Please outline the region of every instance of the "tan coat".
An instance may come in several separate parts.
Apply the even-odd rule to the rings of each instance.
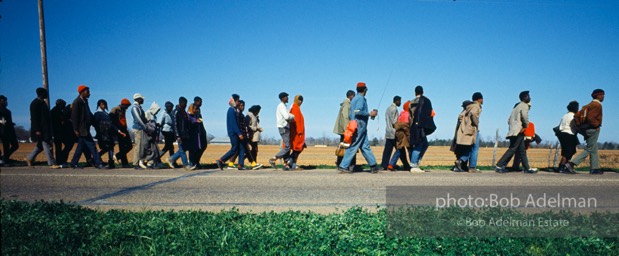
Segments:
[[[457,131],[456,136],[456,143],[459,145],[471,145],[475,144],[476,138],[479,128],[479,119],[481,112],[481,106],[478,102],[474,102],[474,103],[467,106],[466,110],[461,113],[459,117],[460,125]]]
[[[529,120],[528,118],[528,114],[530,107],[530,105],[526,103],[521,101],[514,107],[512,111],[508,120],[509,128],[508,133],[506,137],[518,136],[524,129],[528,127]]]
[[[350,109],[351,101],[347,98],[345,98],[343,102],[340,105],[340,107],[333,131],[336,134],[343,135],[350,120]]]

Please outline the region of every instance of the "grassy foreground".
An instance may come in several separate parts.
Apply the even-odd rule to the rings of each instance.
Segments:
[[[179,212],[165,211],[132,212],[115,210],[103,212],[60,202],[26,202],[1,200],[2,255],[226,255],[263,255],[267,254],[320,255],[412,255],[444,254],[456,255],[619,255],[619,238],[611,238],[453,238],[387,237],[385,233],[387,211],[383,209],[374,214],[359,208],[353,208],[341,213],[322,215],[309,212],[292,211],[280,213],[241,213],[235,210],[214,213],[194,211]]]

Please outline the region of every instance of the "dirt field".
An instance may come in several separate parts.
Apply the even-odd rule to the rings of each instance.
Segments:
[[[312,166],[319,165],[335,165],[334,147],[309,147],[299,156],[299,164]],[[448,147],[430,146],[421,164],[425,166],[448,166],[452,165],[455,157]],[[549,149],[532,148],[528,150],[529,161],[531,166],[537,168],[544,168],[548,167]],[[229,145],[209,145],[201,160],[203,164],[212,164],[229,149]],[[600,150],[600,162],[603,168],[619,168],[619,151],[615,150]],[[267,164],[267,159],[275,155],[279,149],[277,146],[269,145],[261,145],[259,149],[258,160],[260,163]],[[490,166],[492,161],[493,153],[493,148],[480,148],[479,155],[478,166]],[[30,143],[28,144],[20,144],[19,150],[12,155],[11,159],[22,161],[32,150],[35,144]],[[381,162],[383,147],[373,147],[372,150],[379,163]],[[47,161],[43,152],[36,159],[37,163]],[[497,161],[502,155],[507,148],[499,148],[497,151]],[[358,163],[366,163],[361,154],[358,154]],[[130,152],[128,155],[130,162],[134,152]],[[588,166],[590,162],[586,161],[580,167]],[[554,151],[552,151],[550,166],[554,157]],[[103,160],[107,162],[107,156],[103,156]],[[577,154],[581,152],[583,150],[578,150]],[[160,144],[160,149],[164,146]],[[72,153],[69,158],[70,161]]]

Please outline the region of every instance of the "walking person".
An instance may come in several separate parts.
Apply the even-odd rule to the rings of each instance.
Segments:
[[[361,150],[362,154],[370,166],[370,173],[376,173],[380,170],[377,165],[376,160],[371,150],[367,134],[367,123],[370,118],[374,119],[377,114],[377,110],[368,111],[367,101],[365,97],[367,93],[368,89],[364,82],[357,83],[357,94],[351,102],[350,115],[351,120],[356,120],[357,124],[357,135],[350,147],[346,151],[342,161],[338,167],[338,170],[342,173],[353,173],[349,168],[353,157],[357,152],[359,150]]]
[[[252,169],[256,170],[262,167],[263,165],[258,163],[257,157],[259,150],[259,145],[261,138],[261,133],[264,131],[260,124],[259,114],[261,110],[261,105],[254,105],[249,108],[246,118],[249,128],[249,134],[250,148],[249,155],[253,161],[251,164]]]
[[[289,122],[293,121],[295,116],[288,112],[286,104],[289,102],[288,93],[282,91],[279,95],[280,102],[277,107],[276,112],[276,122],[279,133],[282,139],[282,148],[273,158],[269,159],[269,163],[271,167],[276,169],[276,159],[283,159],[285,160],[289,158],[291,149],[290,142],[290,129]],[[288,170],[291,168],[284,162],[283,170]]]
[[[202,126],[202,120],[200,117],[200,109],[193,103],[189,105],[187,112],[189,118],[191,122],[190,123],[189,133],[190,137],[188,147],[188,155],[189,161],[192,166],[195,165],[197,170],[199,167],[199,160],[200,151],[205,145],[203,141],[202,135],[200,131],[200,126]]]
[[[76,141],[75,135],[72,131],[72,127],[70,119],[70,108],[63,99],[58,99],[55,106],[51,110],[52,129],[54,138],[53,141],[56,154],[55,157],[56,163],[61,166],[67,166],[68,157]]]
[[[126,112],[131,104],[129,100],[125,98],[123,98],[118,106],[112,108],[109,114],[113,125],[121,132],[127,135],[118,137],[118,146],[119,150],[113,158],[116,163],[120,165],[124,168],[130,168],[129,162],[127,158],[128,151],[129,153],[133,147],[131,139],[129,135],[127,122],[126,117]]]
[[[157,115],[161,109],[158,103],[153,102],[149,108],[145,113],[146,121],[142,140],[142,145],[140,146],[144,151],[141,157],[146,165],[147,167],[155,169],[162,167],[160,160],[160,153],[157,144],[158,140],[159,142],[161,128],[157,122]]]
[[[528,91],[524,91],[519,94],[520,101],[513,109],[508,120],[509,130],[507,137],[510,141],[510,144],[508,149],[498,161],[496,167],[496,172],[501,173],[507,173],[508,171],[505,166],[517,151],[520,155],[524,169],[524,173],[532,174],[538,172],[535,170],[530,168],[526,152],[524,131],[525,131],[529,124],[528,114],[530,107],[529,105],[531,98]]]
[[[81,154],[87,151],[94,161],[94,167],[98,169],[105,168],[100,157],[97,153],[96,147],[92,136],[90,132],[93,116],[88,104],[88,99],[90,96],[90,88],[84,85],[79,85],[78,90],[79,96],[72,102],[71,120],[74,132],[77,138],[77,146],[71,161],[71,166],[74,168],[78,168],[78,162]]]
[[[243,100],[239,100],[238,105],[236,109],[236,116],[240,131],[243,136],[243,140],[239,140],[240,146],[245,153],[247,159],[250,164],[251,169],[257,169],[262,166],[257,166],[256,161],[250,153],[249,145],[250,141],[251,134],[248,120],[246,118],[243,112],[245,108],[245,103]],[[238,157],[238,154],[235,154],[230,160],[231,162],[235,161],[232,159]]]
[[[3,155],[1,152],[2,157],[0,157],[0,166],[8,166],[12,165],[12,160],[10,157],[19,147],[19,146],[15,130],[15,123],[13,123],[12,115],[11,111],[7,108],[8,104],[8,100],[6,96],[0,94],[0,139],[3,144]]]
[[[583,162],[588,155],[590,158],[590,174],[603,174],[603,172],[600,168],[598,149],[598,139],[600,132],[603,118],[602,111],[602,103],[605,97],[605,92],[601,89],[595,89],[590,96],[594,99],[583,108],[586,108],[586,114],[582,113],[574,118],[582,118],[581,124],[587,125],[584,130],[582,125],[580,129],[584,131],[584,138],[586,143],[583,152],[571,159],[566,165],[566,167],[570,173],[575,173],[574,166],[576,166]]]
[[[415,92],[416,98],[411,103],[411,111],[413,120],[410,132],[410,144],[412,148],[410,159],[411,159],[411,166],[410,173],[421,173],[425,172],[420,167],[420,163],[429,145],[428,143],[427,136],[433,133],[436,129],[436,127],[433,119],[434,113],[430,99],[424,96],[424,91],[422,86],[415,86]]]
[[[115,141],[118,135],[123,137],[127,135],[121,131],[113,125],[111,117],[107,111],[108,105],[106,101],[101,98],[97,103],[98,108],[94,115],[94,125],[96,132],[96,136],[100,150],[99,154],[101,157],[106,153],[108,153],[108,169],[115,169],[114,155],[114,151]]]
[[[237,94],[232,94],[231,97],[228,102],[228,105],[236,110],[237,122],[241,123],[239,118],[240,118],[238,109],[237,105],[240,99],[240,96]],[[228,163],[227,169],[228,169],[232,170],[237,168],[234,163],[237,160],[238,154],[234,154],[229,160],[228,158]]]
[[[31,131],[31,137],[33,141],[37,143],[32,152],[27,157],[25,160],[28,166],[32,166],[35,159],[38,154],[44,151],[47,158],[48,165],[53,169],[57,169],[61,167],[56,164],[53,154],[52,141],[52,127],[50,109],[45,101],[48,97],[48,91],[43,88],[37,88],[36,91],[37,97],[31,102],[30,107]]]
[[[463,149],[465,146],[458,145],[457,143],[458,133],[460,129],[463,117],[466,113],[467,108],[471,103],[472,105],[472,101],[468,100],[464,100],[461,106],[463,108],[459,115],[458,115],[456,127],[454,131],[454,136],[452,140],[452,142],[450,146],[450,151],[454,152],[454,153],[456,157],[456,163],[451,171],[458,172],[469,171],[466,167],[467,163],[461,163],[460,169],[459,167],[458,169],[457,163],[460,158],[463,154]]]
[[[525,150],[528,150],[530,147],[532,142],[536,142],[539,146],[542,140],[540,136],[539,135],[535,133],[535,124],[531,121],[529,121],[529,124],[523,133],[524,135]],[[524,170],[520,169],[520,167],[522,162],[522,158],[518,151],[514,154],[514,159],[511,168],[508,168],[512,171],[520,172]],[[529,168],[532,170],[537,172],[537,168]]]
[[[339,141],[341,144],[344,140],[344,135],[347,126],[350,120],[350,107],[351,101],[355,96],[355,92],[352,90],[348,90],[346,94],[346,98],[340,104],[340,108],[336,120],[333,132],[341,137]],[[336,166],[339,166],[344,156],[337,156],[336,161]],[[351,166],[356,165],[356,153],[351,162]]]
[[[176,164],[176,159],[180,158],[185,169],[186,170],[193,170],[197,167],[194,165],[190,165],[187,159],[186,150],[188,147],[190,136],[189,132],[191,123],[189,116],[185,110],[187,106],[187,99],[181,96],[179,99],[179,103],[174,110],[173,115],[175,117],[174,128],[174,132],[178,146],[178,150],[174,154],[168,158],[168,162],[171,163],[171,167],[174,167]]]
[[[142,143],[142,139],[144,136],[144,131],[147,120],[146,121],[145,113],[141,105],[144,103],[144,98],[139,92],[133,95],[134,102],[131,110],[131,114],[133,119],[133,126],[132,126],[134,137],[134,148],[133,165],[135,169],[145,169],[148,167],[143,163],[144,148],[141,147]]]
[[[561,158],[558,170],[561,173],[576,174],[571,172],[566,167],[566,163],[576,154],[577,147],[580,143],[577,136],[577,131],[575,126],[573,122],[574,116],[579,109],[579,103],[576,101],[571,101],[567,106],[568,113],[563,116],[558,127],[558,133],[556,133],[561,146]]]
[[[479,173],[480,171],[476,169],[477,161],[477,157],[479,149],[479,119],[481,114],[483,101],[483,95],[479,92],[473,93],[471,105],[469,103],[459,117],[459,126],[456,132],[456,142],[460,156],[455,162],[455,167],[457,171],[461,172],[465,171],[464,165],[469,162],[468,172],[473,173]]]
[[[226,122],[227,132],[230,139],[231,149],[223,155],[223,156],[216,160],[216,164],[220,170],[223,170],[224,164],[228,159],[232,158],[235,154],[238,155],[238,170],[245,170],[244,165],[244,157],[245,151],[241,144],[241,143],[245,138],[241,130],[239,125],[237,113],[237,109],[240,105],[245,103],[239,100],[236,105],[236,108],[231,106],[229,108],[226,115]]]
[[[410,114],[410,100],[404,103],[402,112],[399,115],[397,121],[395,125],[395,136],[396,140],[395,144],[396,150],[392,157],[390,161],[387,169],[390,171],[395,171],[398,158],[402,163],[402,168],[406,170],[410,170],[410,163],[409,165],[407,150],[411,151],[410,150],[410,142],[409,144],[410,132],[411,121]]]
[[[175,116],[174,118],[173,112],[174,104],[168,101],[164,104],[165,108],[165,112],[162,116],[161,123],[160,121],[161,131],[165,144],[161,151],[161,155],[158,157],[161,158],[166,152],[170,156],[174,155],[174,144],[175,139],[174,132],[174,122]]]
[[[194,154],[193,158],[198,169],[203,169],[199,162],[207,147],[208,147],[208,143],[207,134],[203,122],[198,122],[195,126],[198,130],[198,134],[199,146],[196,150]],[[201,107],[203,102],[202,97],[196,96],[193,103],[196,109],[196,114],[198,119],[203,120],[203,116],[201,114]]]
[[[381,165],[382,169],[387,171],[389,164],[394,147],[396,147],[395,129],[395,125],[399,116],[398,108],[401,104],[401,97],[396,95],[393,99],[393,103],[387,108],[385,115],[386,124],[385,133],[385,144],[382,156]]]
[[[304,100],[302,95],[296,95],[292,106],[290,112],[295,118],[290,123],[290,141],[292,152],[290,159],[288,164],[292,170],[302,170],[302,168],[297,165],[297,161],[299,156],[306,146],[305,141],[305,132],[304,117],[301,111],[301,106]]]

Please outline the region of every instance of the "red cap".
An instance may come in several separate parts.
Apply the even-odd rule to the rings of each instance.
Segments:
[[[130,101],[128,99],[124,98],[121,100],[121,105],[131,105]]]
[[[78,93],[81,93],[83,90],[88,89],[90,88],[84,85],[79,85],[78,88]]]
[[[357,85],[358,89],[360,87],[366,87],[366,86],[365,82],[358,82]]]

